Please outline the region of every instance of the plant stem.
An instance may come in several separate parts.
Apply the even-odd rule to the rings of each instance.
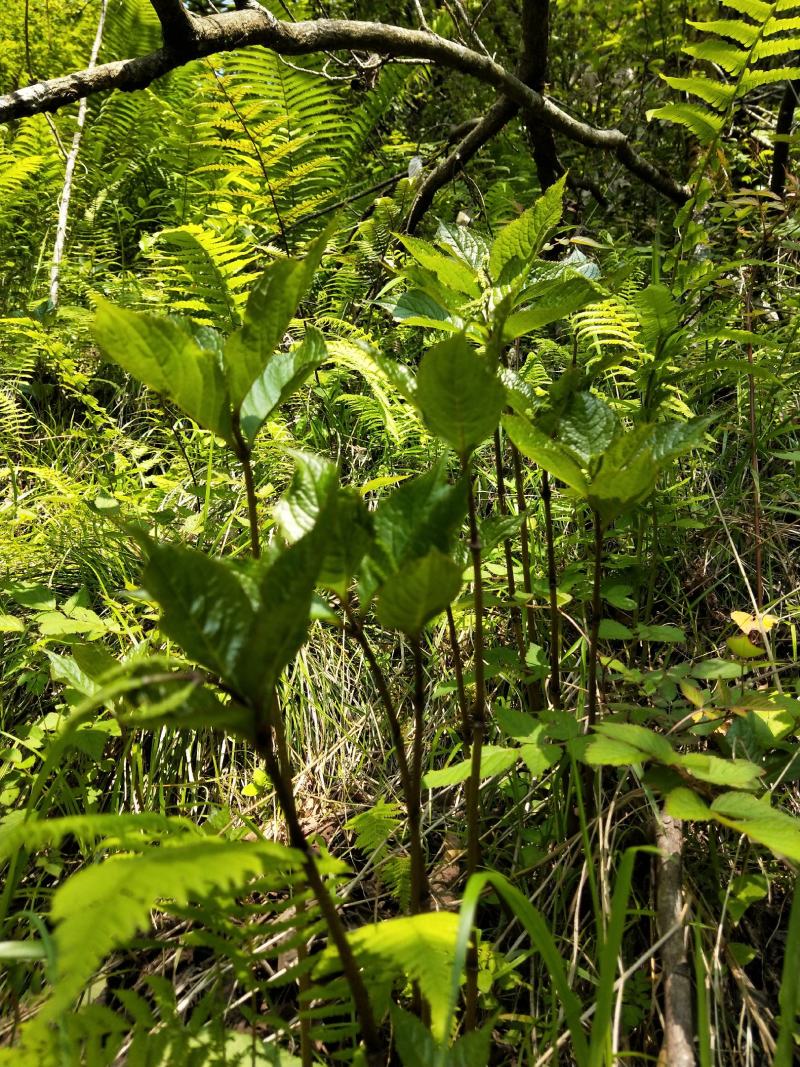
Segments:
[[[453,655],[458,699],[461,718],[462,736],[465,758],[469,759],[471,744],[471,730],[470,717],[463,677],[463,665],[455,622],[451,607],[447,606],[446,612],[449,634]]]
[[[264,723],[257,739],[257,750],[264,760],[287,826],[291,846],[301,853],[307,881],[317,899],[331,938],[338,953],[341,966],[351,992],[370,1067],[378,1067],[383,1063],[382,1046],[366,987],[333,899],[317,868],[314,855],[300,824],[292,785],[288,754],[277,702],[273,701],[272,712]]]
[[[343,600],[343,606],[350,631],[362,650],[386,714],[398,765],[409,825],[409,847],[411,867],[411,913],[419,910],[430,895],[421,832],[420,807],[420,793],[422,728],[415,727],[414,747],[412,751],[415,767],[417,756],[417,740],[419,736],[419,770],[412,771],[409,767],[400,721],[387,682],[361,624],[351,605]]]
[[[594,572],[592,592],[588,674],[587,724],[590,729],[595,724],[597,717],[597,666],[601,601],[600,590],[602,566],[603,538],[603,526],[599,515],[595,510],[593,514],[594,532]]]
[[[527,597],[526,605],[527,627],[527,640],[532,642],[535,631],[535,621],[532,603],[532,590],[530,560],[529,535],[527,519],[523,519],[521,526],[521,550],[523,577],[523,587]],[[512,441],[510,445],[514,472],[515,488],[518,511],[525,512],[525,498],[522,466],[520,453]]]
[[[552,494],[548,472],[543,469],[541,489],[544,507],[550,617],[550,676],[548,686],[550,699],[554,707],[560,707],[561,701],[560,666],[560,617],[558,603],[558,588],[555,553],[555,543],[552,513]]]
[[[760,476],[758,454],[758,438],[757,431],[755,378],[752,372],[753,362],[753,343],[747,342],[747,357],[751,371],[748,375],[748,404],[750,447],[750,462],[753,485],[753,529],[755,584],[755,597],[757,609],[760,613],[763,603],[763,576],[762,553]],[[745,299],[745,330],[752,333],[752,297],[751,290],[752,278],[746,286]]]
[[[510,611],[513,629],[521,660],[524,665],[525,659],[525,646],[522,625],[522,619],[520,607],[515,601],[516,591],[511,544],[511,540],[507,538],[503,541],[508,593],[511,604]],[[494,445],[498,506],[501,515],[508,515],[509,513],[505,489],[502,458],[502,447],[499,427],[494,434]]]
[[[257,508],[257,503],[251,458],[251,451],[245,442],[235,419],[234,420],[234,437],[236,444],[236,455],[243,467],[249,522],[252,557],[257,560],[260,556],[260,543]]]
[[[414,665],[414,730],[410,782],[411,793],[407,800],[410,840],[412,845],[411,886],[411,914],[420,913],[426,901],[428,891],[421,830],[421,791],[425,697],[425,690],[422,649],[418,635],[412,641],[412,646]]]
[[[466,874],[467,880],[476,871],[481,859],[479,809],[480,773],[482,750],[486,721],[486,706],[484,660],[482,562],[475,501],[473,480],[470,475],[468,494],[470,545],[473,569],[473,595],[475,615],[474,650],[475,676],[475,699],[472,709],[471,765],[467,791],[467,859]],[[478,969],[477,942],[473,934],[468,952],[466,971],[466,1005],[464,1025],[466,1030],[474,1030],[477,1019],[477,975]]]

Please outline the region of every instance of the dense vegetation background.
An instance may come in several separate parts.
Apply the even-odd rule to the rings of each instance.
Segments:
[[[794,107],[800,80],[800,7],[788,2],[511,1],[268,5],[292,35],[316,18],[392,23],[463,45],[465,59],[367,35],[335,48],[187,44],[199,23],[168,0],[13,0],[0,10],[0,441],[2,453],[0,863],[0,1064],[400,1064],[404,1067],[639,1063],[788,1066],[800,1057],[798,676],[800,393]],[[61,95],[44,111],[27,85],[159,50],[169,72],[132,90]],[[252,3],[240,17],[272,25]],[[490,56],[506,73],[482,79]]]

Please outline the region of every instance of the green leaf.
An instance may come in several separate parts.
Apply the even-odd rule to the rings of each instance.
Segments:
[[[344,595],[348,583],[369,547],[373,536],[372,517],[358,491],[352,487],[340,488],[337,468],[328,460],[315,454],[289,451],[295,460],[295,473],[287,491],[273,510],[277,525],[288,541],[295,542],[315,528],[321,517],[325,516],[324,536],[321,540],[323,560],[318,578],[318,583]]]
[[[454,956],[458,916],[449,912],[442,911],[384,920],[375,924],[366,924],[348,933],[348,939],[359,964],[363,969],[369,983],[402,977],[417,984],[429,1007],[432,1034],[438,1043],[447,1040],[446,1024],[449,999],[449,980]],[[317,977],[339,970],[338,953],[330,946],[322,954],[315,970]]]
[[[238,669],[239,662],[247,657],[254,621],[254,609],[239,579],[230,565],[186,546],[147,542],[148,559],[142,579],[145,589],[158,603],[161,610],[160,628],[162,632],[177,642],[191,659],[204,666],[229,684],[236,686],[241,682]]]
[[[106,355],[139,381],[156,391],[167,395],[194,421],[233,444],[233,432],[227,388],[223,373],[214,354],[200,347],[185,329],[173,319],[129,311],[99,298],[93,328],[95,340]]]
[[[323,510],[313,531],[252,571],[257,580],[257,608],[251,628],[248,646],[236,665],[236,675],[243,693],[258,705],[265,702],[274,689],[281,672],[294,657],[304,642],[308,631],[314,588],[323,562],[325,530],[327,525],[327,513]]]
[[[724,123],[724,116],[718,115],[704,107],[685,103],[675,103],[648,110],[645,115],[648,121],[655,119],[677,123],[686,127],[697,136],[701,144],[710,144],[721,131]]]
[[[686,636],[683,630],[676,626],[670,625],[650,625],[640,624],[636,629],[636,634],[640,639],[653,642],[676,643],[686,643]]]
[[[706,680],[733,679],[741,677],[743,668],[739,663],[714,658],[693,665],[689,673],[696,678]]]
[[[331,230],[330,226],[310,245],[304,258],[277,260],[269,266],[255,283],[250,293],[245,310],[243,327],[227,340],[224,352],[225,367],[234,409],[239,409],[258,378],[264,373],[270,358],[281,345],[288,326],[295,315],[300,301],[309,287],[330,238]]]
[[[539,777],[560,759],[562,752],[559,746],[539,741],[533,743],[525,743],[521,745],[519,752],[531,776],[535,778]]]
[[[503,228],[491,246],[489,265],[490,276],[495,284],[509,284],[526,272],[535,257],[539,254],[552,230],[560,220],[563,208],[563,197],[566,175],[564,175],[547,190],[536,202],[534,206]]]
[[[489,255],[489,248],[484,238],[480,235],[466,226],[438,221],[436,241],[439,245],[451,251],[461,260],[477,272],[482,269]]]
[[[600,514],[604,525],[635,504],[645,499],[654,489],[658,473],[649,444],[649,427],[641,427],[633,432],[618,436],[604,453],[600,469],[588,487],[587,499],[591,507]]]
[[[609,619],[601,619],[599,626],[598,636],[602,639],[607,640],[627,640],[633,638],[633,632],[630,628],[615,620]]]
[[[383,301],[382,305],[392,314],[395,320],[407,326],[426,327],[456,333],[463,328],[463,320],[449,311],[421,289],[409,289],[395,301]]]
[[[31,939],[26,940],[6,941],[0,941],[0,964],[11,964],[19,962],[27,962],[43,960],[47,958],[46,947],[42,941]]]
[[[510,438],[522,454],[537,463],[550,474],[564,482],[582,496],[587,492],[588,484],[585,476],[568,451],[550,438],[526,419],[517,415],[505,415],[503,419],[503,425]]]
[[[525,292],[525,300],[531,302],[531,306],[509,316],[503,327],[503,340],[508,342],[565,318],[592,302],[597,300],[602,293],[598,286],[584,276],[574,272],[564,277],[542,281]]]
[[[461,587],[462,568],[434,547],[424,557],[407,563],[384,583],[378,591],[377,613],[379,621],[387,628],[400,630],[410,635],[418,635],[426,623],[446,608],[458,594]]]
[[[481,291],[475,269],[458,257],[445,255],[423,240],[402,234],[399,238],[406,249],[421,266],[435,275],[438,280],[445,288],[456,291],[470,297],[478,297]]]
[[[733,655],[740,659],[751,659],[760,658],[766,655],[766,648],[752,643],[746,635],[737,635],[727,638],[726,643],[729,649]]]
[[[715,817],[725,825],[748,836],[777,854],[787,857],[796,863],[800,863],[800,820],[770,806],[768,802],[743,793],[726,793],[714,800],[711,810]]]
[[[698,780],[735,789],[753,789],[757,787],[764,772],[762,768],[746,760],[740,759],[725,759],[704,753],[689,753],[674,757],[674,765],[682,768]]]
[[[481,752],[480,776],[482,780],[507,772],[515,766],[522,754],[521,749],[501,746],[484,745]],[[441,769],[427,772],[424,776],[422,782],[424,788],[429,789],[455,785],[467,780],[471,771],[471,760],[464,760]]]
[[[624,741],[596,734],[577,738],[568,742],[569,749],[579,760],[593,766],[607,765],[614,766],[625,766],[641,764],[650,759],[649,755],[638,747]]]
[[[606,452],[619,430],[619,421],[613,410],[601,399],[588,392],[576,392],[570,398],[567,408],[558,423],[558,438],[560,443],[576,455],[584,466],[588,466],[591,459]]]
[[[674,763],[675,754],[670,743],[666,738],[643,726],[637,724],[609,722],[595,724],[595,732],[605,737],[633,746],[646,755],[667,764]]]
[[[231,893],[242,888],[250,878],[280,871],[279,885],[303,865],[301,855],[275,842],[231,842],[208,837],[201,842],[155,848],[133,857],[115,858],[83,868],[56,889],[51,908],[57,964],[57,970],[51,997],[40,1010],[40,1019],[51,1021],[72,1007],[74,999],[108,953],[121,946],[149,925],[150,913],[160,900],[173,900],[181,906],[215,892]]]
[[[290,397],[327,358],[327,349],[322,334],[308,324],[303,342],[288,352],[280,352],[270,357],[262,371],[253,382],[242,402],[239,417],[243,435],[252,444],[260,428],[273,412],[287,401]]]
[[[7,820],[0,825],[0,862],[10,859],[21,850],[32,852],[47,848],[59,847],[66,838],[74,838],[82,843],[94,843],[102,839],[112,839],[123,847],[134,848],[143,846],[153,834],[160,838],[173,834],[197,834],[201,831],[188,819],[154,813],[117,815],[74,815],[44,819],[32,817]]]
[[[519,741],[535,741],[542,732],[543,727],[534,717],[527,713],[501,704],[494,710],[494,717],[504,734]]]
[[[485,359],[469,346],[462,333],[429,349],[422,360],[417,379],[417,401],[426,423],[433,433],[452,447],[462,459],[491,434],[497,426],[505,400],[505,394],[502,384]]]
[[[674,818],[692,821],[707,821],[713,818],[713,813],[706,803],[693,791],[685,787],[676,787],[665,797],[664,809],[666,813]]]
[[[448,482],[446,463],[438,462],[428,472],[403,482],[390,494],[382,498],[374,514],[375,537],[391,568],[396,569],[409,560],[424,555],[433,547],[446,554],[451,550],[454,532],[461,526],[467,511],[468,483],[466,477],[462,477],[452,484]]]

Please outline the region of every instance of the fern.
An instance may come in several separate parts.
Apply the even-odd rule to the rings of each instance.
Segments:
[[[137,815],[74,815],[43,820],[18,818],[0,825],[0,862],[11,858],[23,849],[30,852],[45,848],[59,846],[66,837],[73,837],[83,842],[96,842],[103,839],[106,845],[129,848],[149,842],[154,834],[159,837],[169,834],[197,834],[201,831],[189,820],[152,813]]]
[[[757,87],[800,77],[800,66],[786,58],[794,59],[800,46],[800,18],[793,14],[798,9],[795,0],[779,0],[770,4],[760,0],[730,0],[727,5],[739,13],[742,17],[688,22],[689,26],[706,36],[700,41],[684,45],[683,50],[687,55],[715,66],[727,80],[698,75],[683,77],[662,76],[670,88],[698,99],[699,103],[670,103],[647,112],[648,119],[656,118],[686,126],[704,146],[714,143],[729,122],[733,110],[745,96]]]
[[[459,919],[457,915],[449,912],[438,912],[385,920],[376,924],[363,926],[349,933],[348,938],[358,961],[372,983],[392,983],[401,978],[417,983],[430,1008],[431,1029],[438,1042],[446,1040],[450,984]],[[314,973],[319,978],[338,970],[338,958],[331,949],[326,949]]]
[[[55,924],[56,972],[52,994],[38,1017],[44,1021],[53,1019],[68,1008],[104,957],[115,948],[124,944],[148,923],[150,911],[159,901],[172,900],[179,905],[214,892],[231,892],[243,888],[249,880],[270,873],[276,875],[275,886],[285,886],[303,862],[297,853],[273,842],[231,842],[210,838],[203,841],[152,848],[136,856],[113,859],[85,868],[61,885],[53,897],[51,917]]]

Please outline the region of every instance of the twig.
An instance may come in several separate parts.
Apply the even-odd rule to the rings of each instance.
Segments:
[[[587,148],[597,148],[615,155],[633,174],[676,203],[686,203],[690,195],[688,188],[654,166],[634,149],[625,134],[616,129],[600,129],[574,118],[490,57],[433,34],[386,24],[351,20],[322,19],[283,23],[262,7],[193,18],[191,40],[177,48],[167,46],[141,57],[104,64],[16,90],[0,98],[0,122],[58,109],[85,97],[115,89],[129,92],[143,88],[170,71],[195,59],[259,44],[281,55],[298,55],[323,52],[361,50],[394,57],[427,59],[491,86],[529,112],[533,118]]]
[[[58,306],[60,278],[60,270],[66,243],[70,202],[75,169],[81,145],[88,104],[85,95],[80,101],[76,125],[71,146],[66,158],[64,182],[62,189],[50,276],[49,297],[52,307]],[[107,8],[107,0],[101,0],[101,10],[87,70],[93,71],[101,45]]]

